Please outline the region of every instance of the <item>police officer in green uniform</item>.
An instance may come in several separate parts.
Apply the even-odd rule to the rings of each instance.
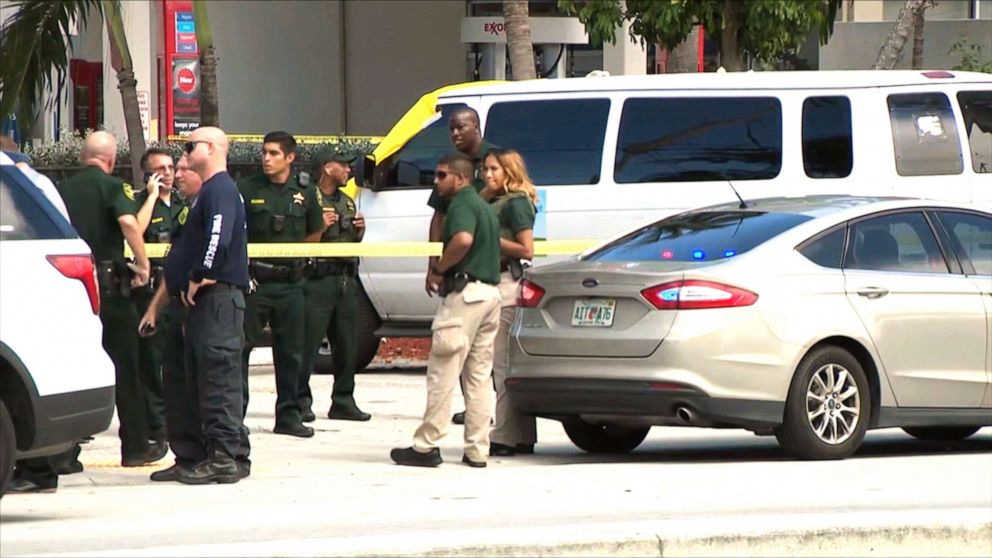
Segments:
[[[304,282],[305,260],[301,258],[252,258],[249,268],[256,290],[246,298],[245,341],[242,361],[244,380],[244,405],[247,410],[248,394],[248,368],[251,349],[257,344],[267,322],[271,328],[277,395],[274,433],[301,437],[313,437],[313,429],[303,424],[299,399],[299,382],[304,350]],[[292,175],[292,164],[296,156],[296,140],[287,132],[271,132],[263,138],[263,173],[239,181],[238,186],[244,202],[247,216],[248,243],[302,243],[308,235],[323,230],[323,219],[313,191],[300,184],[298,178]]]
[[[86,169],[62,182],[58,188],[67,208],[71,222],[92,251],[96,264],[101,297],[100,315],[103,326],[103,345],[114,363],[116,375],[116,403],[120,426],[122,465],[126,467],[141,466],[161,459],[168,451],[166,444],[150,443],[144,391],[138,368],[138,317],[134,305],[129,298],[132,287],[140,287],[148,283],[149,263],[135,213],[137,209],[131,185],[110,175],[116,162],[116,140],[109,132],[97,131],[87,136],[80,159]],[[124,258],[124,242],[125,238],[135,256],[136,264],[127,264]]]
[[[360,410],[353,397],[354,392],[358,341],[355,326],[357,311],[357,277],[358,257],[317,257],[310,261],[305,289],[306,297],[305,353],[300,379],[300,398],[304,421],[314,420],[309,377],[323,337],[327,334],[332,346],[335,369],[331,406],[327,415],[329,419],[361,421],[368,421],[372,416]],[[316,199],[322,210],[322,229],[309,236],[307,240],[325,242],[360,242],[365,234],[365,223],[352,198],[340,190],[347,182],[355,156],[331,147],[325,147],[315,153],[311,161]]]
[[[186,204],[174,189],[175,168],[171,155],[161,148],[153,147],[148,149],[142,157],[141,164],[146,176],[146,189],[134,195],[139,206],[137,217],[139,225],[144,231],[143,237],[146,244],[169,243],[173,233],[181,227],[180,217],[189,212]],[[162,374],[162,363],[166,333],[175,317],[170,312],[171,307],[167,306],[157,317],[161,328],[150,334],[139,338],[139,366],[147,397],[149,433],[153,440],[162,441],[166,440]],[[164,258],[152,258],[149,284],[132,291],[132,297],[139,316],[144,316],[157,288],[162,283],[164,275]]]
[[[482,136],[478,113],[470,107],[462,107],[454,111],[449,118],[449,130],[451,141],[456,149],[470,158],[474,166],[475,170],[471,183],[476,192],[480,192],[486,187],[482,175],[483,160],[486,154],[497,147],[486,142]],[[429,231],[429,241],[434,242],[440,242],[442,235],[442,226],[448,206],[449,200],[440,194],[436,188],[431,193],[427,204],[434,209]],[[464,424],[464,411],[453,414],[452,421],[457,424]],[[428,270],[438,262],[438,257],[434,256],[429,258]],[[428,296],[434,296],[428,281],[424,286]]]

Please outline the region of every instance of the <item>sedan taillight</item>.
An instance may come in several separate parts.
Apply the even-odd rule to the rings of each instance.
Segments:
[[[538,306],[546,291],[539,286],[525,279],[520,282],[517,300],[517,305],[521,307],[530,308],[534,308]]]
[[[89,299],[93,313],[98,315],[100,310],[100,301],[95,268],[91,256],[87,255],[47,255],[47,260],[60,272],[66,277],[79,280],[83,283]]]
[[[752,306],[758,300],[758,295],[749,291],[716,282],[697,280],[685,280],[666,283],[642,290],[641,294],[655,307],[662,310],[680,310]]]

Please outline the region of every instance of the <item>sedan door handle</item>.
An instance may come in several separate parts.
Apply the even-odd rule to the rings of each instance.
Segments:
[[[886,289],[881,287],[864,287],[856,291],[858,295],[871,299],[875,299],[880,298],[888,294],[890,292]]]

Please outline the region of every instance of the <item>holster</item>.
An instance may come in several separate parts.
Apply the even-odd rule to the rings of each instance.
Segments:
[[[252,261],[249,266],[252,277],[260,283],[271,282],[296,282],[304,279],[305,263],[303,260],[294,260],[288,265],[279,265],[258,261]]]
[[[439,287],[439,296],[444,297],[452,293],[460,293],[466,287],[470,280],[470,278],[468,274],[464,272],[458,272],[452,275],[448,275],[444,277],[440,286]]]
[[[129,298],[131,294],[130,282],[131,272],[124,260],[102,260],[97,263],[97,278],[100,289],[101,296],[111,296],[118,295],[125,298]]]

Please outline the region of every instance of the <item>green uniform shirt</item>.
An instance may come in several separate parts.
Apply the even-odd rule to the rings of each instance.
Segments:
[[[486,155],[498,147],[488,143],[483,140],[478,158],[473,158],[473,162],[475,166],[475,174],[472,184],[477,192],[481,192],[485,187],[483,176],[483,166]],[[432,191],[427,204],[434,209],[443,213],[446,213],[450,201],[440,195],[435,186]]]
[[[332,195],[325,195],[318,186],[314,186],[317,203],[320,208],[333,207],[338,215],[338,221],[324,232],[321,237],[320,242],[354,242],[361,241],[358,232],[353,225],[347,228],[342,228],[342,222],[346,216],[353,220],[357,212],[353,199],[338,188]],[[358,258],[346,257],[330,258],[337,261],[358,263]]]
[[[294,243],[303,242],[306,236],[321,229],[323,225],[321,211],[314,194],[314,189],[300,185],[296,176],[291,176],[285,185],[274,185],[265,174],[259,174],[237,181],[245,205],[247,226],[247,242],[252,243]],[[269,262],[279,265],[286,265],[289,261],[284,258],[276,258]]]
[[[189,210],[186,204],[174,190],[170,195],[170,201],[168,205],[159,199],[155,202],[149,224],[144,234],[144,242],[149,243],[166,243],[171,242],[171,238],[181,227]],[[135,194],[136,203],[139,208],[145,204],[148,194],[146,189]]]
[[[536,217],[536,209],[529,196],[522,192],[520,193],[506,194],[492,198],[489,203],[497,213],[500,229],[500,237],[510,240],[515,240],[516,234],[523,230],[533,229]]]
[[[453,266],[449,273],[466,272],[483,281],[495,284],[499,282],[500,263],[499,226],[495,212],[473,187],[465,187],[450,199],[443,225],[443,240],[446,245],[458,233],[464,231],[473,235],[473,242],[468,252],[463,259]]]
[[[99,167],[90,166],[74,176],[61,182],[57,188],[66,206],[71,223],[90,248],[96,261],[120,261],[124,259],[124,237],[117,219],[126,214],[134,215],[138,210],[132,186],[120,179],[104,173]]]

